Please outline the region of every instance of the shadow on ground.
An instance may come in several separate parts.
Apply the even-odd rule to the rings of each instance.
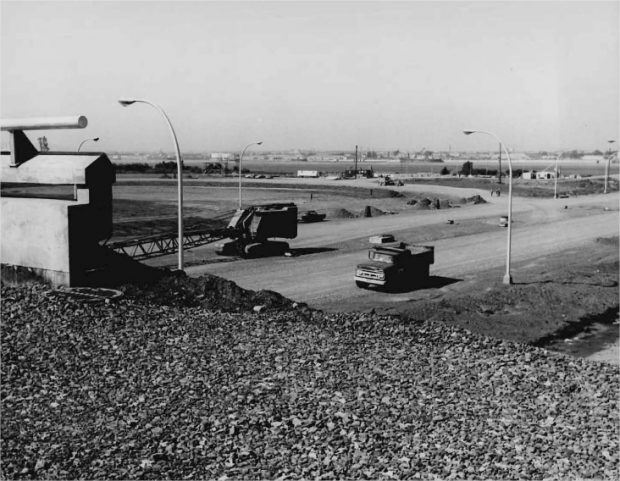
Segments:
[[[327,252],[335,251],[339,249],[334,248],[322,247],[311,247],[307,248],[302,248],[290,249],[291,254],[296,257],[299,256],[308,255]]]
[[[104,247],[100,247],[98,253],[99,259],[98,268],[87,271],[79,284],[85,286],[107,287],[112,288],[128,283],[146,284],[156,282],[169,275],[170,271],[166,269],[153,267],[147,265],[132,259],[125,255],[117,253],[110,249]]]
[[[405,285],[401,285],[380,289],[382,288],[377,289],[392,293],[406,293],[430,289],[436,289],[462,281],[462,279],[438,276],[430,276],[427,280],[422,283],[417,283]]]

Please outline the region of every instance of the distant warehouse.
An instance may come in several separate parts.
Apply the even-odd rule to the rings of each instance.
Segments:
[[[540,172],[532,171],[527,171],[522,173],[522,178],[526,180],[546,180],[555,179],[556,174],[552,171],[538,171]]]
[[[297,173],[297,177],[317,178],[319,177],[319,172],[315,170],[298,170]]]
[[[235,153],[211,153],[210,158],[214,161],[223,161],[221,160],[230,161],[238,161],[239,159],[239,154]]]

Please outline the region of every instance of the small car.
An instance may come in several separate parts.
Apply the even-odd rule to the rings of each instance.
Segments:
[[[381,234],[379,235],[371,236],[368,241],[372,244],[383,244],[388,243],[395,242],[395,238],[394,235],[390,234]]]

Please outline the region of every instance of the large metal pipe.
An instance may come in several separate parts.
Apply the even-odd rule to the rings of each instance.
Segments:
[[[31,130],[67,129],[72,129],[85,128],[88,123],[87,118],[82,115],[77,116],[38,118],[10,119],[0,119],[0,130],[4,131]]]

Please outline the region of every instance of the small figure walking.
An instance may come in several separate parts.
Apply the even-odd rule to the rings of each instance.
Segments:
[[[491,190],[490,194],[491,196],[492,197],[493,197],[494,191],[495,190]]]

